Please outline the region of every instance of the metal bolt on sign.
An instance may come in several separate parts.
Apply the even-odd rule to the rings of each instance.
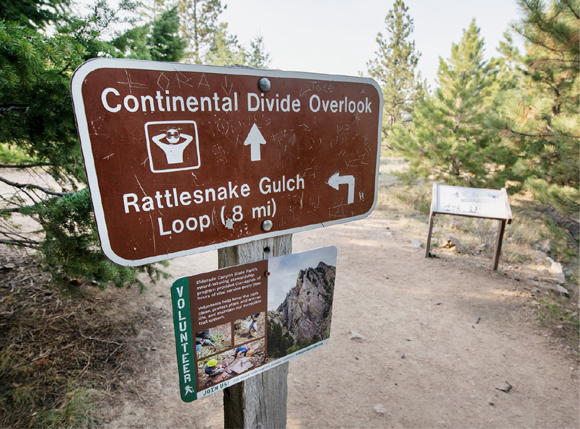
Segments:
[[[269,79],[267,78],[261,78],[259,81],[259,87],[262,91],[267,92],[271,89],[271,83]]]

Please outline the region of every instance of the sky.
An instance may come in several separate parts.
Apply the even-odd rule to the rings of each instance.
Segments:
[[[300,71],[329,74],[357,76],[361,72],[366,75],[368,61],[374,58],[377,47],[376,38],[378,31],[386,35],[384,20],[394,0],[381,1],[377,0],[295,0],[291,1],[271,0],[221,0],[228,6],[219,19],[223,22],[227,22],[230,33],[238,36],[239,41],[246,46],[258,35],[263,36],[266,49],[271,59],[270,68],[288,71]],[[415,49],[421,53],[419,69],[430,85],[434,86],[440,57],[446,58],[450,57],[452,43],[460,42],[464,30],[474,17],[485,41],[486,58],[497,55],[496,49],[509,23],[520,18],[518,8],[514,0],[405,0],[416,29],[410,38],[415,41]]]

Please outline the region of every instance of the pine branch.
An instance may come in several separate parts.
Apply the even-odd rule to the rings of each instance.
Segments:
[[[0,214],[10,213],[21,212],[22,209],[27,207],[15,207],[11,208],[4,208],[0,209]]]
[[[535,38],[527,34],[524,34],[526,30],[520,31],[514,27],[514,28],[519,34],[530,42],[530,43],[538,45],[546,49],[555,53],[561,54],[567,50],[559,50],[546,45],[546,44],[539,40],[538,41],[536,36]],[[542,21],[536,19],[532,22],[530,22],[527,24],[536,26],[544,33],[549,34],[551,33],[550,29],[546,28],[542,25]],[[526,0],[523,0],[523,2],[528,10],[528,11],[532,13],[537,12],[541,14],[543,19],[544,17],[545,19],[543,11],[536,11],[530,1]],[[573,62],[578,62],[576,61],[570,61]],[[568,6],[572,9],[570,5]],[[573,13],[577,16],[575,12]]]
[[[31,164],[0,164],[0,168],[9,168],[20,169],[38,167],[51,166],[55,165],[51,163],[33,163]]]
[[[580,17],[578,13],[570,3],[569,0],[565,0],[565,2],[568,7],[573,14],[577,19],[580,19]]]
[[[504,128],[505,130],[509,131],[514,134],[527,137],[540,138],[553,137],[556,135],[552,134],[530,134],[518,132],[512,129],[506,125]],[[580,136],[571,135],[567,135],[563,134],[567,137],[578,138],[580,138]]]
[[[59,196],[63,196],[72,194],[72,192],[57,192],[37,185],[31,184],[24,184],[13,182],[0,176],[0,181],[5,183],[11,186],[21,189],[39,190],[49,195]]]
[[[16,105],[4,105],[0,106],[0,113],[7,112],[12,110],[23,111],[27,112],[30,107],[31,106],[19,104],[14,104]]]
[[[17,246],[26,247],[33,249],[37,249],[41,242],[37,242],[32,240],[10,240],[0,239],[0,244],[4,244]]]
[[[18,236],[20,238],[18,239],[0,239],[0,244],[5,244],[19,246],[28,247],[34,249],[38,248],[38,247],[41,243],[41,242]],[[6,235],[6,233],[2,231],[2,234]]]

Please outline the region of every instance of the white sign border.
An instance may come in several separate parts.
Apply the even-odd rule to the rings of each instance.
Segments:
[[[226,67],[137,60],[102,58],[95,58],[87,61],[77,68],[71,79],[71,92],[81,147],[85,163],[85,167],[100,241],[103,253],[112,261],[120,265],[134,267],[179,257],[218,249],[246,243],[254,241],[358,220],[365,218],[375,209],[377,203],[380,161],[383,94],[379,85],[373,79],[349,76],[331,75],[238,67]],[[349,82],[370,84],[377,90],[380,100],[379,117],[377,135],[377,154],[374,201],[370,210],[362,215],[294,228],[283,230],[279,230],[234,240],[141,259],[130,260],[117,256],[111,248],[104,212],[102,208],[101,192],[99,188],[82,91],[82,86],[86,77],[93,71],[108,68],[128,68],[142,70],[195,72],[213,74],[222,74],[278,78],[286,78],[332,82]]]

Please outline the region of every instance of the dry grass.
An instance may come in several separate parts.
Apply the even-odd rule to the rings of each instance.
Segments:
[[[575,296],[578,290],[578,233],[574,221],[563,218],[553,211],[539,205],[532,200],[529,194],[524,193],[510,196],[513,218],[512,224],[506,226],[503,243],[501,261],[506,264],[537,265],[538,251],[546,241],[550,241],[552,249],[549,256],[567,269],[567,286]],[[401,220],[402,226],[411,237],[426,243],[426,234],[431,201],[432,183],[420,183],[412,185],[406,185],[397,180],[397,174],[405,173],[405,163],[399,159],[385,156],[381,159],[380,174],[380,184],[377,208],[389,217]],[[439,243],[449,235],[461,240],[462,254],[469,255],[480,255],[490,259],[493,255],[499,222],[492,220],[453,216],[435,216],[433,237]],[[437,252],[446,252],[442,248]]]
[[[90,427],[97,424],[95,409],[114,387],[117,380],[126,370],[124,363],[135,360],[126,367],[136,367],[135,348],[126,340],[136,335],[135,326],[144,326],[153,315],[132,316],[128,312],[117,310],[114,315],[109,309],[117,307],[103,293],[91,287],[76,287],[68,291],[52,289],[49,275],[40,271],[33,259],[12,249],[2,248],[0,252],[0,427]]]
[[[560,336],[580,357],[579,339],[580,325],[578,311],[579,279],[578,246],[578,222],[564,218],[552,210],[534,202],[529,194],[521,193],[509,197],[514,222],[506,226],[500,262],[503,266],[522,267],[531,267],[530,272],[539,272],[550,265],[545,253],[539,251],[548,241],[551,245],[550,257],[564,266],[566,274],[566,288],[570,291],[571,299],[548,294],[540,299],[537,314],[539,322],[550,329],[555,336]],[[432,190],[432,183],[404,184],[396,176],[405,172],[405,164],[400,159],[385,157],[381,159],[380,184],[377,209],[390,218],[397,219],[401,228],[408,237],[426,243]],[[497,220],[441,215],[434,218],[432,251],[439,256],[470,259],[477,264],[485,266],[492,262],[499,224]],[[462,246],[448,249],[440,247],[449,235],[459,240]]]

